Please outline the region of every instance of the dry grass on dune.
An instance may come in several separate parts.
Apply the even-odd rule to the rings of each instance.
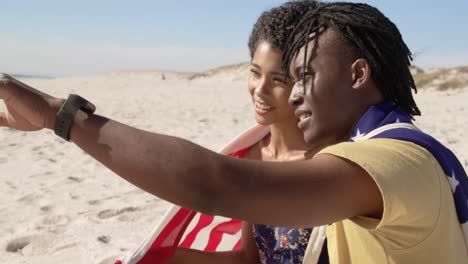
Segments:
[[[431,69],[427,70],[412,66],[411,69],[417,87],[423,89],[432,89],[440,91],[453,90],[468,88],[468,66],[460,67]],[[234,81],[235,80],[245,79],[249,72],[250,64],[248,63],[241,63],[239,64],[229,65],[216,68],[203,72],[190,74],[186,78],[190,80],[212,78],[212,77],[230,75]]]
[[[423,70],[416,68],[413,72],[414,79],[418,88],[429,88],[441,91],[454,90],[468,87],[468,66],[463,66],[465,67],[460,67],[441,69]]]
[[[246,80],[249,75],[250,63],[245,62],[243,63],[223,66],[200,72],[186,72],[164,71],[127,71],[106,73],[101,75],[105,77],[110,75],[141,78],[143,74],[146,78],[165,80],[186,80],[190,81],[195,80],[205,80],[214,78],[235,81]],[[418,89],[427,89],[439,91],[456,90],[468,88],[468,66],[448,68],[422,69],[415,66],[411,66],[411,71]]]
[[[219,75],[230,74],[234,73],[235,78],[239,78],[241,76],[245,79],[247,75],[248,71],[250,67],[250,63],[238,63],[240,64],[229,65],[223,66],[216,68],[203,72],[193,74],[188,77],[189,80],[191,80],[203,78],[208,78],[213,77]]]

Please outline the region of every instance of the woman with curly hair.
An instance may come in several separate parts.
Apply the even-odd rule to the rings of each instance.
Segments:
[[[292,80],[281,68],[282,63],[283,49],[291,33],[306,13],[318,5],[318,1],[303,0],[288,2],[262,13],[255,23],[248,43],[251,59],[250,74],[247,85],[254,107],[257,124],[269,127],[269,133],[259,141],[246,149],[236,153],[236,157],[247,159],[267,161],[284,161],[303,160],[305,152],[311,149],[304,141],[302,134],[297,125],[298,120],[294,115],[293,109],[288,105],[288,100],[292,87]],[[224,252],[206,252],[183,248],[178,248],[169,264],[184,263],[243,263],[253,263],[271,264],[275,263],[302,264],[304,254],[312,229],[308,228],[289,228],[243,222],[242,227],[242,245],[239,250]],[[325,255],[321,258],[326,259]]]

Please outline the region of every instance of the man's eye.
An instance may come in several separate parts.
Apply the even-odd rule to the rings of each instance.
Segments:
[[[303,80],[302,79],[300,80],[295,80],[293,84],[295,86],[303,86],[304,84]]]
[[[302,72],[300,76],[302,77],[303,76],[313,76],[314,74],[314,72],[308,71],[304,72]]]

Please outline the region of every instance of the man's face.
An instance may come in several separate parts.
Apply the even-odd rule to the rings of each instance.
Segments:
[[[295,83],[288,102],[295,110],[295,115],[300,119],[298,126],[303,131],[305,141],[312,144],[333,144],[346,139],[354,124],[356,116],[356,97],[353,87],[352,59],[350,55],[350,50],[335,31],[328,29],[318,36],[312,35],[308,45],[306,60],[306,65],[304,69],[304,47],[301,48],[297,55],[292,61],[290,67],[290,73]],[[305,84],[301,77],[305,74]]]

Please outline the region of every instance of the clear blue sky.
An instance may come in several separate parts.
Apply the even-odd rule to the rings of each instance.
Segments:
[[[139,69],[172,69],[186,71],[198,71],[222,65],[241,62],[249,59],[246,43],[252,27],[257,17],[265,10],[285,2],[278,0],[148,0],[120,1],[101,0],[61,1],[55,0],[31,1],[10,1],[0,0],[0,72],[52,75],[73,75],[116,70]],[[468,65],[468,0],[427,1],[419,0],[369,0],[363,1],[375,6],[396,23],[413,52],[419,53],[415,64],[425,67],[444,67],[460,65]]]

